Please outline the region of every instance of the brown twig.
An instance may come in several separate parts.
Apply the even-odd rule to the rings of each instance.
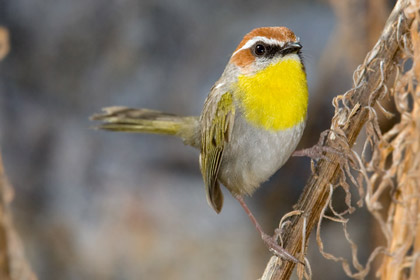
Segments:
[[[31,269],[24,255],[23,247],[14,226],[10,209],[10,204],[13,198],[13,190],[7,179],[3,166],[2,158],[0,153],[0,280],[36,280],[37,278]],[[1,26],[0,27],[0,61],[7,55],[10,49],[9,42],[9,34],[7,29]]]
[[[412,20],[405,17],[404,10],[409,4],[410,0],[399,0],[393,10],[386,23],[379,41],[367,55],[364,62],[355,73],[354,87],[344,95],[335,98],[336,113],[332,120],[331,130],[324,145],[330,147],[337,147],[337,138],[345,138],[347,146],[343,149],[350,149],[354,144],[358,135],[368,118],[369,114],[369,108],[375,104],[381,93],[386,92],[386,82],[395,77],[396,68],[393,63],[399,54],[401,37],[409,31]],[[320,160],[306,185],[303,193],[294,208],[304,214],[291,217],[289,224],[284,228],[282,238],[284,248],[293,255],[297,256],[301,255],[302,260],[306,252],[306,246],[309,235],[321,216],[324,207],[328,202],[330,185],[338,179],[342,170],[339,163],[340,159],[338,155],[331,154],[328,161]],[[292,262],[282,262],[278,257],[272,257],[266,267],[262,280],[289,279],[295,266]]]
[[[9,30],[2,26],[0,26],[0,61],[4,58],[6,57],[9,52],[10,49]]]
[[[381,185],[391,187],[394,191],[393,198],[388,209],[387,227],[381,231],[387,232],[390,237],[387,241],[387,253],[384,257],[377,275],[383,280],[401,279],[420,280],[420,222],[419,218],[420,208],[420,97],[420,88],[418,84],[420,80],[420,36],[419,32],[420,24],[420,1],[417,1],[417,8],[406,14],[415,18],[410,31],[412,49],[408,56],[412,63],[412,67],[400,75],[398,82],[395,86],[395,103],[402,116],[400,122],[382,136],[379,143],[382,149],[376,149],[374,153],[382,162],[392,155],[392,163],[384,168],[377,166],[375,172],[395,178],[394,184],[388,183],[386,179],[381,178]],[[412,96],[406,100],[405,96]]]
[[[22,245],[19,237],[15,229],[9,207],[13,197],[13,191],[6,177],[3,166],[1,156],[0,154],[0,279],[5,280],[36,280],[36,278],[25,258]]]

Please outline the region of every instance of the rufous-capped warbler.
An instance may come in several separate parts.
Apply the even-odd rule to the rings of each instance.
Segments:
[[[179,136],[187,145],[200,149],[200,166],[205,185],[207,201],[218,214],[222,210],[223,198],[219,183],[224,185],[240,203],[255,225],[269,249],[277,255],[294,262],[299,261],[281,247],[274,238],[264,233],[262,229],[243,200],[243,195],[250,195],[282,166],[291,155],[300,140],[305,126],[308,102],[308,93],[306,76],[301,54],[301,43],[291,30],[285,27],[262,27],[253,30],[245,36],[233,53],[222,75],[212,88],[205,102],[201,116],[182,117],[146,109],[132,109],[124,107],[112,107],[104,108],[104,113],[93,116],[93,119],[103,121],[99,128],[107,130],[164,134]]]

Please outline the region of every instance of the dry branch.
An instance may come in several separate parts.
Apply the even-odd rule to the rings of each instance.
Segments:
[[[401,51],[400,43],[404,41],[403,36],[408,33],[413,19],[405,17],[405,10],[410,4],[410,0],[399,0],[387,21],[379,40],[372,50],[368,53],[363,64],[356,71],[354,79],[354,87],[343,96],[339,96],[334,99],[336,110],[335,115],[332,120],[331,129],[328,133],[324,145],[330,147],[341,149],[347,153],[351,154],[351,150],[361,130],[368,119],[372,107],[381,96],[388,91],[387,85],[395,78],[398,69],[394,64]],[[290,221],[283,229],[282,240],[286,250],[296,256],[300,256],[302,262],[306,253],[306,246],[310,233],[323,214],[324,207],[328,204],[331,186],[342,176],[342,158],[335,154],[329,155],[330,161],[320,160],[306,185],[303,193],[294,209],[303,214],[293,216]],[[262,279],[289,279],[296,264],[289,262],[282,262],[278,257],[272,257],[268,263]]]
[[[10,49],[9,34],[8,29],[2,26],[0,26],[0,61],[7,55]]]
[[[381,230],[387,238],[387,252],[384,256],[382,264],[377,274],[384,280],[401,279],[420,280],[420,215],[420,94],[420,46],[420,35],[418,30],[420,26],[420,1],[417,2],[417,10],[413,9],[406,12],[415,19],[411,27],[411,49],[408,57],[413,66],[401,74],[395,86],[394,100],[398,111],[401,115],[401,121],[383,135],[376,146],[382,148],[374,150],[373,157],[376,162],[385,162],[387,158],[392,158],[392,163],[387,165],[369,164],[370,169],[378,175],[384,174],[384,176],[371,176],[370,186],[379,186],[371,190],[376,197],[384,192],[378,188],[393,190],[393,197],[388,208],[388,218],[385,226]],[[380,211],[374,207],[377,203],[375,199],[367,200],[373,209],[372,213]],[[395,183],[387,179],[395,177]]]
[[[10,209],[10,204],[13,198],[13,190],[7,179],[3,166],[2,158],[0,153],[0,280],[36,280],[36,277],[25,258],[22,244],[14,226]],[[7,55],[10,49],[9,40],[9,34],[7,29],[1,26],[0,27],[0,61]]]
[[[1,157],[0,154],[0,279],[5,280],[35,280],[37,279],[35,275],[32,271],[25,258],[22,245],[17,233],[14,227],[9,207],[11,201],[13,197],[13,191],[5,175]]]

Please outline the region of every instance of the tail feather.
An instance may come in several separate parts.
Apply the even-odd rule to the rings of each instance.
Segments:
[[[146,109],[136,109],[117,106],[112,107],[102,108],[103,112],[92,116],[90,120],[96,120],[103,122],[95,128],[113,131],[160,134],[173,135],[180,137],[184,142],[184,143],[198,148],[200,145],[200,128],[198,118],[193,116],[187,117],[183,117],[158,111]]]

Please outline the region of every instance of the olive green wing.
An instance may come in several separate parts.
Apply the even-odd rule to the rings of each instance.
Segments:
[[[228,92],[222,94],[214,91],[212,91],[206,101],[201,118],[202,131],[201,129],[201,142],[200,165],[201,171],[205,185],[207,201],[218,214],[221,210],[223,205],[223,197],[218,180],[218,174],[223,156],[223,152],[227,142],[229,142],[234,122],[235,108],[232,94]]]

